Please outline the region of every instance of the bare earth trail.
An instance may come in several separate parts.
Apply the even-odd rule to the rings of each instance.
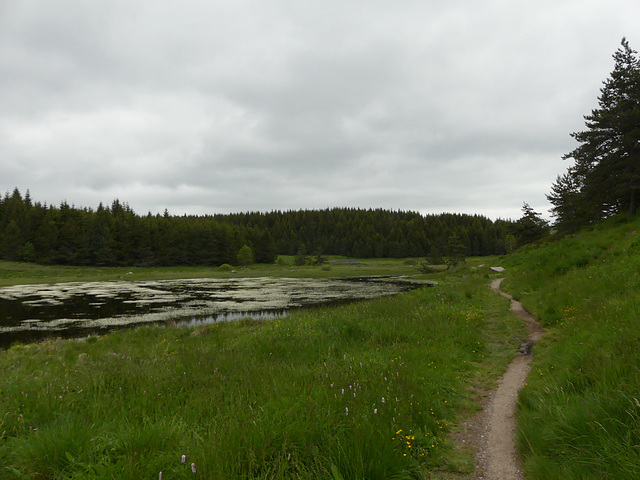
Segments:
[[[515,433],[516,429],[515,412],[518,391],[525,385],[532,358],[531,348],[542,336],[544,332],[541,326],[524,308],[522,304],[500,290],[500,285],[503,279],[497,279],[490,284],[493,290],[511,301],[511,310],[528,325],[528,337],[522,344],[519,355],[512,361],[501,380],[497,389],[489,395],[483,410],[469,419],[462,436],[463,442],[472,446],[476,453],[476,469],[473,478],[477,480],[525,480],[522,470],[521,463],[515,444]]]

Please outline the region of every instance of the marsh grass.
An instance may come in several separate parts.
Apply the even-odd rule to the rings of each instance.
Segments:
[[[538,249],[520,253],[506,260],[514,272],[505,284],[549,329],[548,338],[535,348],[535,357],[528,385],[520,394],[519,424],[521,429],[520,444],[527,457],[526,464],[530,479],[586,479],[595,478],[640,479],[640,358],[638,354],[640,303],[640,222],[615,218],[593,228]]]
[[[462,413],[473,406],[471,384],[492,383],[514,355],[523,327],[508,312],[507,303],[487,289],[487,275],[471,272],[465,279],[449,277],[441,286],[412,291],[398,296],[337,307],[313,309],[271,321],[242,321],[194,328],[141,328],[83,341],[53,341],[13,347],[0,354],[0,459],[0,478],[32,478],[117,479],[162,478],[259,478],[344,479],[423,478],[428,471],[453,468],[450,431]]]

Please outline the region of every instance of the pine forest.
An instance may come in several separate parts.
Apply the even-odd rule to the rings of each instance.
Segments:
[[[357,258],[391,258],[420,257],[443,255],[453,239],[465,247],[466,255],[480,256],[505,253],[512,238],[514,223],[506,220],[493,220],[477,215],[453,214],[424,215],[414,212],[367,209],[337,208],[321,210],[280,211],[200,216],[171,216],[167,211],[162,215],[138,215],[125,203],[115,199],[110,206],[99,205],[97,209],[73,207],[64,201],[59,207],[32,201],[29,190],[23,195],[17,188],[0,197],[0,253],[2,259],[50,264],[110,266],[237,265],[239,251],[245,246],[250,247],[255,263],[272,263],[281,255],[336,255]]]

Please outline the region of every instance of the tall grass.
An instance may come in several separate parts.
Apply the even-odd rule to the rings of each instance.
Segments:
[[[388,298],[332,308],[314,309],[269,322],[243,321],[190,329],[144,328],[81,341],[56,341],[13,347],[0,354],[0,478],[117,479],[157,478],[162,470],[164,479],[293,478],[353,479],[421,478],[434,469],[468,470],[471,462],[453,464],[449,431],[461,412],[471,407],[471,383],[493,381],[513,355],[522,333],[521,326],[508,312],[505,302],[486,288],[486,277],[471,274],[464,280]]]
[[[640,342],[640,234],[640,222],[616,218],[596,227],[541,248],[516,255],[507,260],[515,272],[505,284],[550,330],[547,339],[536,347],[536,354],[528,385],[520,394],[520,443],[526,455],[526,464],[530,479],[640,479],[640,357],[638,353]]]

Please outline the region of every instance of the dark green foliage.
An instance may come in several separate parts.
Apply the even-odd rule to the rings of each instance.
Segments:
[[[452,267],[456,267],[459,263],[464,262],[466,255],[466,248],[461,238],[456,234],[452,234],[449,238],[447,246],[447,264]]]
[[[522,245],[534,242],[541,239],[547,235],[549,231],[548,223],[540,217],[540,213],[536,212],[525,202],[522,209],[524,215],[514,224],[513,229],[514,234],[517,241],[518,245]]]
[[[609,78],[605,81],[598,99],[598,108],[585,117],[586,130],[571,134],[581,145],[563,157],[575,161],[566,174],[557,178],[551,192],[547,197],[553,206],[552,211],[557,220],[557,225],[561,230],[574,231],[582,225],[594,222],[623,211],[633,215],[637,209],[640,186],[640,62],[635,51],[630,48],[628,42],[623,38],[621,48],[614,53],[615,66]]]
[[[28,261],[50,264],[110,266],[155,266],[236,264],[238,252],[244,244],[251,249],[255,263],[274,263],[278,255],[299,255],[307,263],[306,255],[312,252],[328,255],[338,255],[359,258],[384,258],[425,257],[434,252],[446,253],[450,235],[458,235],[463,256],[505,254],[505,239],[513,223],[500,220],[495,222],[480,216],[448,214],[422,216],[414,212],[336,208],[316,211],[297,211],[201,216],[171,216],[167,211],[162,215],[137,216],[126,203],[114,200],[110,206],[99,205],[96,210],[75,208],[64,202],[58,208],[32,202],[29,193],[24,197],[16,190],[0,198],[0,259]]]
[[[294,261],[295,265],[300,266],[307,264],[308,258],[307,260],[306,250],[304,244],[301,244],[299,248],[294,259]]]

